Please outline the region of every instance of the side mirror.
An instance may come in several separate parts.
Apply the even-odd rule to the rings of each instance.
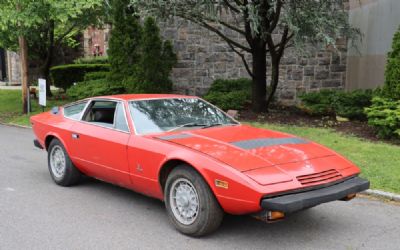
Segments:
[[[54,106],[51,110],[51,113],[55,115],[59,113],[59,108],[57,105],[55,108]]]
[[[227,114],[234,119],[237,119],[238,117],[238,111],[236,110],[229,110],[228,109]]]

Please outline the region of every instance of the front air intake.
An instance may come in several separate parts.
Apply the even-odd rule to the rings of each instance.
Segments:
[[[342,176],[339,172],[334,169],[329,169],[331,170],[328,170],[317,173],[306,175],[302,175],[297,177],[297,180],[303,185],[313,185],[322,183],[328,181],[334,181],[340,179]]]

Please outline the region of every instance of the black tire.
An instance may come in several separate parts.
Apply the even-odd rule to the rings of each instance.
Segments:
[[[223,211],[210,188],[199,173],[189,166],[185,165],[180,165],[172,170],[167,179],[164,191],[164,199],[167,211],[170,219],[179,232],[188,235],[198,237],[209,234],[217,229],[221,223],[224,215]],[[174,214],[170,199],[171,193],[173,192],[171,189],[173,184],[180,180],[189,181],[197,193],[198,201],[198,213],[194,220],[190,225],[186,225],[180,222],[175,214]]]
[[[55,183],[61,186],[71,186],[76,184],[80,181],[81,175],[80,171],[74,166],[64,147],[61,142],[57,139],[53,139],[50,143],[50,144],[48,148],[48,168],[51,176]],[[65,161],[65,169],[62,174],[56,173],[54,171],[51,165],[51,155],[53,151],[54,150],[62,150],[64,159]]]

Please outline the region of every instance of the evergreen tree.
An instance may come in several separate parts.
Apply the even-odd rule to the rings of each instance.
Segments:
[[[385,73],[385,81],[383,89],[383,95],[389,98],[393,99],[400,100],[400,28],[395,34],[393,39],[392,46],[392,50],[388,53],[388,57],[387,62]]]
[[[170,73],[177,60],[176,55],[173,51],[172,44],[168,41],[163,42],[160,36],[160,31],[153,17],[147,17],[144,22],[144,24],[141,42],[141,54],[138,69],[136,92],[170,92],[172,89],[172,82],[169,78]]]
[[[112,19],[112,27],[108,53],[109,59],[111,66],[111,70],[110,79],[121,81],[135,75],[137,68],[136,66],[140,59],[140,46],[142,29],[139,21],[139,17],[135,16],[133,8],[129,5],[129,0],[113,0],[111,9]]]

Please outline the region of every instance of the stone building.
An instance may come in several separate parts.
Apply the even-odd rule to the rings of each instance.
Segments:
[[[104,29],[97,29],[93,27],[90,27],[84,31],[83,38],[83,43],[84,55],[87,56],[105,56],[107,55],[109,36],[110,30],[110,26],[106,25]]]
[[[384,74],[388,50],[390,51],[394,33],[399,29],[400,21],[400,0],[350,0],[349,20],[352,25],[358,27],[363,34],[363,40],[358,44],[357,49],[349,47],[347,65],[347,80],[346,89],[351,90],[361,88],[374,88],[383,84],[384,80]]]
[[[0,82],[6,83],[10,85],[20,85],[21,77],[21,71],[20,67],[19,54],[15,52],[5,50],[1,48],[0,49]]]
[[[348,45],[345,39],[337,40],[337,51],[329,47],[319,51],[310,51],[309,56],[299,56],[294,49],[286,50],[280,69],[280,81],[276,97],[283,103],[296,103],[299,93],[327,89],[340,89],[375,88],[383,83],[386,54],[390,49],[393,35],[400,23],[400,0],[345,0],[345,8],[349,9],[349,20],[352,25],[359,28],[364,34],[364,38],[358,46],[358,51]],[[223,40],[213,33],[190,22],[178,18],[160,24],[160,29],[164,38],[173,41],[174,48],[178,56],[178,63],[171,73],[175,92],[196,95],[204,95],[214,80],[220,78],[230,78],[249,77],[242,62],[241,58],[232,51]],[[84,31],[83,44],[84,56],[103,55],[107,54],[110,26],[103,30],[91,28]],[[7,59],[8,79],[18,81],[18,67],[15,67],[18,57],[14,54],[7,52],[6,58],[11,58],[10,63]],[[234,34],[230,34],[231,38],[240,39]]]

